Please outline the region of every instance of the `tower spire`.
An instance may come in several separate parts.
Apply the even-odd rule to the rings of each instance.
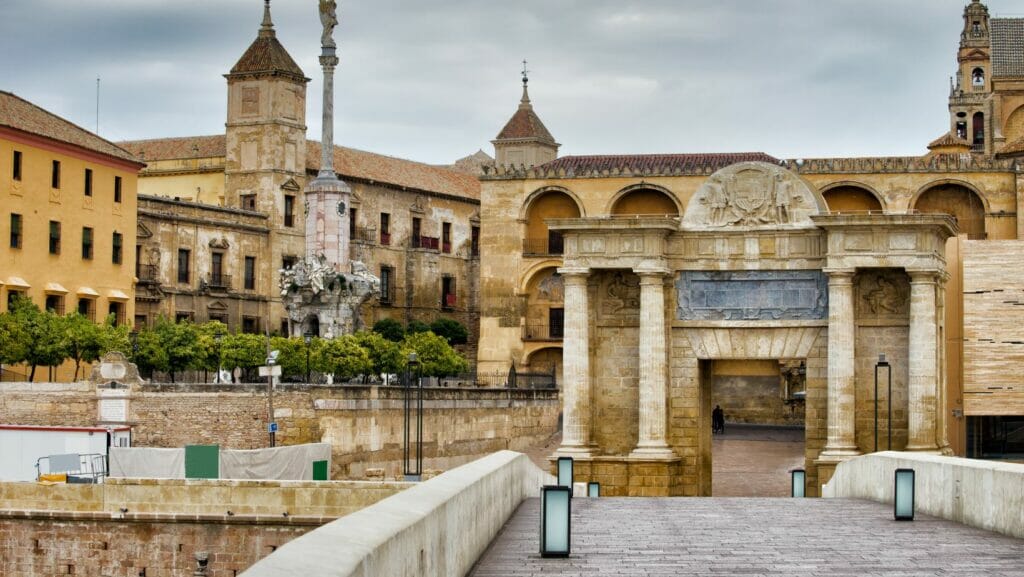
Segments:
[[[265,3],[263,19],[259,35],[262,37],[271,37],[275,36],[275,32],[273,26],[270,9],[270,0],[264,0]]]
[[[528,77],[527,60],[522,60],[523,68],[522,72],[523,94],[521,99],[521,103],[520,107],[530,107],[531,105],[528,93],[528,84],[529,80]]]

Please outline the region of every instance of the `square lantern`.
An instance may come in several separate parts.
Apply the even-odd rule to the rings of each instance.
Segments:
[[[600,497],[600,484],[597,482],[588,482],[588,497],[592,498],[596,498]]]
[[[894,495],[894,518],[898,521],[912,521],[914,517],[915,499],[915,471],[912,469],[901,469],[895,470]]]
[[[805,498],[805,489],[806,473],[804,469],[795,469],[791,471],[791,497],[796,498]]]
[[[574,463],[572,457],[559,457],[557,461],[557,485],[568,487],[571,493],[574,477],[573,472]]]
[[[545,557],[568,557],[570,553],[571,521],[571,488],[560,485],[547,485],[542,488],[541,495],[540,530],[540,556]]]

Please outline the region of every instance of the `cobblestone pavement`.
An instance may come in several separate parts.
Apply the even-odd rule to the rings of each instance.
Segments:
[[[736,424],[729,423],[724,434],[712,436],[712,495],[716,497],[788,497],[790,493],[790,470],[804,467],[804,433],[802,428],[793,428]]]
[[[567,559],[544,559],[539,556],[539,499],[524,501],[469,576],[473,577],[610,576],[731,575],[756,576],[765,575],[850,577],[877,576],[897,577],[926,576],[1024,576],[1024,541],[918,514],[913,522],[894,522],[891,505],[855,500],[734,498],[576,498],[572,504],[572,556]]]

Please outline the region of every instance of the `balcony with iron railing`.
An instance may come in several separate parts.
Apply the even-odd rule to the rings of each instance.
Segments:
[[[560,255],[564,254],[564,238],[560,235],[552,235],[548,238],[537,239],[533,238],[527,238],[523,240],[523,254],[526,256],[537,256]]]
[[[206,285],[210,288],[227,289],[231,288],[231,275],[220,273],[210,273],[206,279]]]
[[[391,243],[391,234],[386,232],[380,232],[380,244],[383,246],[389,246]]]
[[[138,282],[141,284],[156,284],[160,282],[159,275],[159,267],[156,265],[139,265],[137,272]]]
[[[353,227],[350,232],[350,239],[357,242],[374,243],[378,241],[377,228],[357,227]]]
[[[562,323],[545,323],[541,324],[526,324],[523,328],[523,335],[522,339],[525,341],[562,341],[564,337],[564,327]]]
[[[410,236],[410,248],[432,250],[436,251],[440,249],[440,239],[437,237],[432,237],[420,235],[421,236]]]

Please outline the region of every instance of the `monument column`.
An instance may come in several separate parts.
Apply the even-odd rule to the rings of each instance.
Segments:
[[[855,337],[853,285],[854,269],[849,269],[825,270],[829,277],[829,294],[827,395],[827,441],[822,457],[846,457],[860,454],[855,438]]]
[[[588,283],[590,270],[586,268],[561,268],[557,271],[562,275],[564,283],[564,299],[565,319],[563,347],[563,434],[562,443],[556,454],[570,456],[590,456],[590,414],[591,380],[589,357],[589,322]]]
[[[638,443],[631,456],[647,458],[668,457],[674,456],[666,440],[667,398],[667,373],[665,295],[665,279],[669,270],[635,270],[640,277],[639,385],[639,428]]]
[[[908,420],[908,451],[937,451],[936,436],[936,416],[938,393],[937,353],[938,349],[936,291],[938,287],[936,271],[908,271],[911,277],[909,345]]]

